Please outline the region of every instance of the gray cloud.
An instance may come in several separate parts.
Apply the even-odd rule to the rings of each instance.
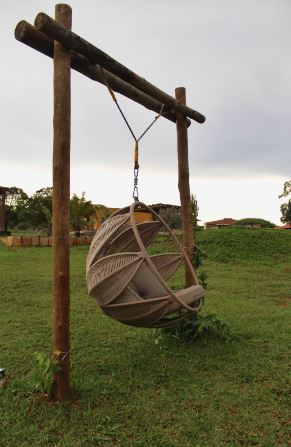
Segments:
[[[291,100],[290,23],[291,3],[287,0],[211,0],[142,2],[109,0],[105,3],[72,0],[73,14],[73,29],[78,33],[168,93],[173,94],[176,86],[185,85],[188,104],[206,115],[208,121],[203,125],[192,124],[189,133],[191,170],[200,175],[273,175],[290,176],[291,156],[290,146],[291,134]],[[13,0],[0,6],[3,25],[0,29],[2,46],[1,119],[2,148],[1,161],[28,162],[37,160],[47,164],[51,159],[52,131],[52,62],[14,40],[13,31],[17,22],[23,18],[32,22],[35,15],[41,10],[54,15],[54,1],[31,1],[19,2]],[[92,163],[124,166],[131,163],[133,143],[130,136],[104,87],[75,74],[72,78],[72,164]],[[176,144],[175,125],[161,119],[141,143],[141,161],[147,167],[169,172],[176,170]],[[154,114],[120,97],[120,103],[137,133],[143,130],[152,119]]]

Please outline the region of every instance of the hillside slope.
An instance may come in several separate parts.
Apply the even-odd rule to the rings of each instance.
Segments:
[[[226,228],[227,229],[197,231],[197,243],[207,254],[208,260],[223,262],[263,262],[271,263],[281,261],[291,262],[291,231],[270,229]]]

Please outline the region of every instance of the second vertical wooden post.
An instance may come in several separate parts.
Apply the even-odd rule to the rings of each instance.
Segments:
[[[192,263],[193,245],[193,228],[191,200],[190,196],[189,173],[188,148],[188,143],[187,120],[185,115],[177,112],[176,115],[177,119],[176,123],[177,133],[178,170],[178,184],[180,196],[183,234],[183,242],[184,248]],[[184,87],[179,87],[175,89],[175,95],[177,102],[186,104],[186,91]],[[193,284],[193,277],[186,263],[185,265],[185,287],[188,287]]]
[[[55,41],[54,46],[54,131],[53,154],[53,214],[52,218],[53,238],[53,299],[52,322],[52,353],[62,370],[56,374],[53,391],[53,400],[63,400],[68,396],[70,384],[69,380],[70,358],[70,334],[69,330],[70,302],[70,271],[69,226],[70,202],[70,154],[71,110],[71,60],[70,51],[66,50],[61,44]],[[65,27],[71,29],[72,13],[70,6],[58,3],[55,7],[55,20]]]

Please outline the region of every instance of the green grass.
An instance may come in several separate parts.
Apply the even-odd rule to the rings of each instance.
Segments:
[[[93,446],[152,447],[250,447],[288,447],[287,423],[290,418],[288,407],[288,349],[291,291],[291,233],[273,230],[239,230],[230,232],[220,231],[199,232],[198,239],[209,255],[204,268],[209,274],[206,303],[203,313],[214,313],[229,325],[234,337],[227,341],[211,338],[190,343],[185,343],[170,337],[159,338],[157,332],[126,327],[105,317],[92,299],[87,297],[84,276],[84,265],[87,247],[77,247],[71,249],[71,285],[72,395],[70,401],[60,404],[47,402],[33,391],[35,380],[33,374],[36,351],[50,354],[51,285],[51,248],[10,249],[0,246],[0,367],[6,367],[7,384],[0,392],[0,446],[35,446],[88,447]],[[163,248],[165,240],[157,243]]]

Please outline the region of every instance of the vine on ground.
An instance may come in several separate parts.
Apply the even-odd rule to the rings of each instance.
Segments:
[[[163,333],[178,340],[189,342],[199,340],[205,340],[211,338],[219,339],[223,341],[231,340],[233,337],[231,330],[227,323],[221,320],[214,314],[208,314],[204,315],[198,315],[193,318],[183,321],[178,325],[174,327],[166,328],[162,330]],[[162,337],[158,337],[157,340],[159,341]]]

